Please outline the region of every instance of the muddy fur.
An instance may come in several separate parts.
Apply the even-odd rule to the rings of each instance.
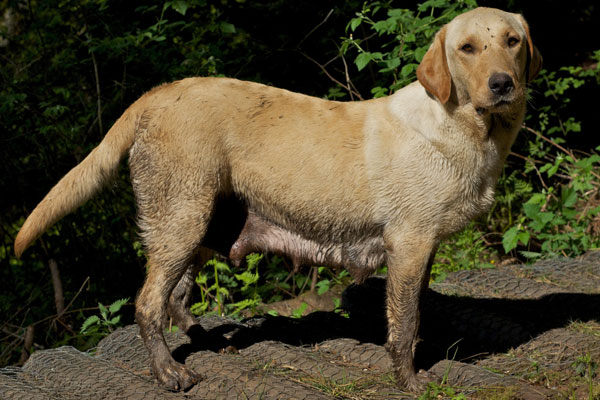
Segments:
[[[161,333],[169,315],[186,330],[194,323],[186,308],[193,277],[207,246],[229,255],[239,264],[247,251],[273,251],[288,255],[297,264],[317,263],[348,268],[357,279],[362,279],[382,263],[388,264],[387,311],[389,330],[387,347],[392,356],[398,384],[414,392],[422,389],[424,380],[415,373],[413,359],[419,321],[420,298],[428,282],[430,263],[440,240],[461,228],[492,205],[495,184],[525,114],[526,81],[536,76],[542,61],[530,39],[526,22],[518,15],[481,7],[456,18],[439,32],[417,71],[418,81],[386,98],[346,103],[324,100],[250,82],[219,78],[190,78],[157,87],[131,105],[87,158],[61,179],[26,220],[14,243],[17,256],[53,223],[85,202],[109,180],[127,152],[137,206],[140,231],[148,256],[148,275],[136,303],[136,315],[156,378],[169,389],[185,389],[202,379],[195,372],[174,361]],[[511,90],[493,91],[491,81],[507,75]],[[472,51],[464,52],[464,43],[471,44]]]

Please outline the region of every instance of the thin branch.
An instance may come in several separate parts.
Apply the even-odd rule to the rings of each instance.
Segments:
[[[53,285],[55,305],[57,312],[58,317],[57,318],[61,317],[64,311],[64,299],[63,290],[57,263],[54,259],[50,259],[48,263],[51,274],[52,281]]]
[[[94,307],[88,307],[76,309],[69,311],[65,310],[63,314],[64,315],[71,314],[88,311],[94,311],[99,310],[98,306]],[[44,318],[33,323],[31,324],[34,325],[38,325],[45,322],[50,320],[55,319],[59,316],[55,314],[56,315],[51,315]],[[124,306],[133,306],[136,304],[132,302],[124,304]]]
[[[523,124],[523,127],[528,131],[534,134],[542,139],[547,142],[556,147],[562,151],[569,156],[576,162],[578,161],[577,157],[571,151],[567,149],[555,142],[533,129]],[[600,175],[592,171],[590,171],[591,174],[597,178],[600,179]]]
[[[351,95],[353,94],[361,100],[363,100],[362,96],[358,92],[354,91],[350,86],[345,85],[335,78],[318,62],[306,54],[302,52],[299,52],[310,61],[317,65],[327,76],[328,78],[341,87],[348,91]]]
[[[544,180],[538,168],[536,167],[535,163],[538,160],[534,160],[530,158],[511,151],[509,154],[515,156],[524,160],[530,163],[535,170],[541,182],[545,189],[549,189]]]
[[[316,286],[318,278],[318,268],[316,267],[312,267],[312,278],[310,292],[314,293],[316,289]]]
[[[299,49],[302,43],[311,35],[321,26],[327,21],[332,14],[334,10],[335,9],[331,9],[325,18],[317,25],[298,43],[296,47]]]
[[[348,66],[342,54],[341,57],[341,58],[344,65],[345,76],[346,78],[347,87],[351,88],[351,81],[349,75]],[[349,91],[352,102],[354,100],[352,91]],[[312,292],[312,288],[311,286],[311,290]]]
[[[90,278],[88,275],[84,281],[78,291],[75,295],[71,300],[68,305],[64,308],[63,314],[65,314],[70,307],[78,296],[79,296],[86,284],[89,282]]]
[[[534,134],[549,143],[556,147],[562,151],[566,154],[570,156],[575,160],[573,161],[577,161],[577,159],[573,154],[573,153],[558,144],[535,130],[525,125],[522,126],[528,131]]]
[[[23,365],[28,359],[30,355],[30,350],[33,345],[34,340],[34,336],[35,330],[34,325],[29,325],[26,330],[24,339],[23,343],[23,347],[21,352],[21,356],[19,360],[18,365]]]
[[[102,122],[102,115],[101,96],[98,69],[95,54],[92,50],[91,53],[93,64],[96,84],[97,104],[98,125],[101,137],[104,136],[104,132]]]

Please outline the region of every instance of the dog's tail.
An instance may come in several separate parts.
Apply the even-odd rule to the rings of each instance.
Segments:
[[[15,240],[14,248],[16,256],[20,257],[27,247],[47,230],[52,225],[63,217],[83,204],[101,189],[105,183],[111,180],[117,170],[121,160],[133,144],[137,121],[136,104],[134,103],[115,123],[98,146],[79,164],[70,171],[57,183],[37,206],[26,220],[19,232]]]

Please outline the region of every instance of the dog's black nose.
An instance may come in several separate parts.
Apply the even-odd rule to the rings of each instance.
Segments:
[[[489,78],[488,85],[493,94],[501,96],[510,93],[514,87],[514,83],[511,77],[506,73],[495,73]]]

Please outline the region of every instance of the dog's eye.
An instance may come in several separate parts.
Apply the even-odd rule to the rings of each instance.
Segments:
[[[515,37],[510,37],[508,40],[508,45],[509,47],[513,47],[517,45],[519,43],[519,39]]]
[[[461,48],[462,51],[466,53],[472,53],[473,51],[474,50],[472,45],[468,43],[465,43]]]

